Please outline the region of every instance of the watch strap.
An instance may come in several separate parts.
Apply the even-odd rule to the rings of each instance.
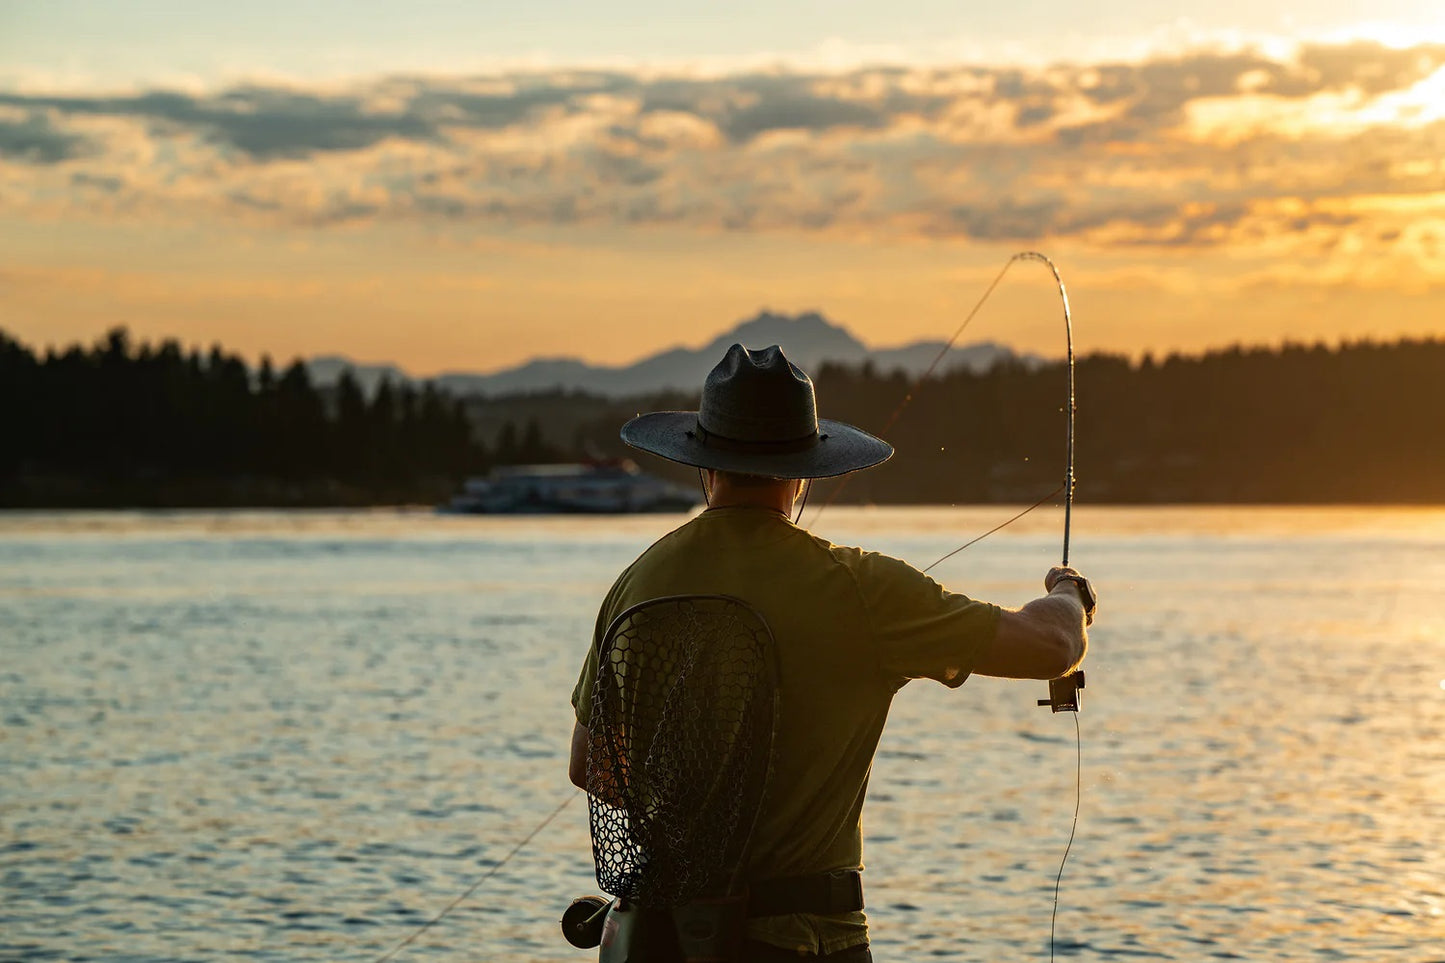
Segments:
[[[1097,596],[1086,576],[1078,574],[1067,573],[1059,576],[1055,583],[1066,580],[1074,583],[1078,586],[1081,598],[1085,611],[1086,625],[1092,624],[1097,605]]]

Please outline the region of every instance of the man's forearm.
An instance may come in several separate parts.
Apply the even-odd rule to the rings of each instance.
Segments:
[[[1037,598],[1016,610],[1003,609],[993,644],[980,653],[973,671],[983,675],[1010,678],[1050,679],[1068,674],[1083,660],[1087,646],[1084,605],[1070,582],[1061,582],[1047,595]]]
[[[1084,660],[1087,649],[1086,614],[1078,586],[1073,581],[1061,580],[1056,584],[1051,592],[1026,604],[1019,610],[1019,614],[1048,627],[1068,653],[1069,672]]]

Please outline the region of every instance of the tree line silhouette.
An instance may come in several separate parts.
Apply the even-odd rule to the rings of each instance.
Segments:
[[[457,399],[428,384],[383,382],[368,394],[348,371],[333,386],[316,386],[299,359],[278,373],[268,358],[254,368],[220,348],[186,350],[176,341],[137,344],[119,327],[94,344],[37,354],[0,330],[0,506],[361,505],[443,501],[465,477],[498,465],[634,455],[617,438],[619,424],[640,410],[695,407],[696,394],[678,393],[617,400],[564,391]],[[1445,341],[1431,339],[1230,349],[1160,360],[1097,353],[1077,362],[1076,466],[1079,498],[1094,502],[1286,502],[1445,503],[1445,439],[1432,398],[1445,377]],[[1003,363],[982,374],[958,370],[916,385],[902,373],[826,365],[814,373],[822,414],[880,433],[898,449],[891,462],[849,479],[838,498],[844,502],[915,503],[1029,502],[1046,495],[1063,481],[1066,373],[1060,362],[1036,366]],[[694,472],[643,456],[646,468],[682,481],[696,480]]]
[[[1432,339],[1247,348],[1234,347],[1197,356],[1171,355],[1161,361],[1097,353],[1077,361],[1076,470],[1079,498],[1096,503],[1445,503],[1445,436],[1433,398],[1445,377],[1445,342]],[[1067,372],[1061,362],[1037,368],[1004,364],[983,375],[957,372],[918,387],[910,404],[886,434],[899,453],[872,478],[875,500],[929,503],[1032,502],[1062,482],[1065,463]],[[901,379],[826,368],[819,377],[820,402],[845,420],[882,429],[879,413],[892,411],[907,390]]]
[[[318,390],[299,359],[278,373],[266,358],[253,372],[242,359],[219,348],[186,351],[175,341],[135,346],[124,329],[114,329],[89,350],[78,345],[40,357],[0,331],[0,505],[57,505],[356,504],[407,499],[449,491],[456,477],[485,464],[486,450],[472,439],[469,423],[458,402],[430,386],[383,385],[368,399],[349,372],[329,391]]]

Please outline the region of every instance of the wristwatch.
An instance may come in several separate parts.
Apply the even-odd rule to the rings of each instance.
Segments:
[[[1059,576],[1055,581],[1055,585],[1062,581],[1071,581],[1077,585],[1085,611],[1086,625],[1092,625],[1097,605],[1097,597],[1088,579],[1084,575],[1066,573]]]

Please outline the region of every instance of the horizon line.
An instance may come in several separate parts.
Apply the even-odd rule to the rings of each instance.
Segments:
[[[219,342],[183,344],[177,336],[132,340],[129,325],[111,325],[87,343],[77,340],[61,345],[50,343],[37,347],[27,343],[0,324],[0,341],[8,340],[40,359],[74,351],[100,348],[113,332],[124,332],[132,351],[175,343],[185,354],[208,355],[217,348],[227,358],[239,358],[249,370],[257,370],[266,359],[279,371],[299,361],[309,369],[316,362],[341,362],[342,370],[393,369],[409,381],[423,384],[447,377],[489,377],[521,369],[531,364],[551,362],[575,362],[595,370],[620,371],[672,350],[698,351],[706,344],[691,348],[681,345],[661,348],[623,365],[596,364],[576,356],[534,356],[518,364],[492,370],[449,369],[423,375],[414,374],[395,361],[358,360],[340,352],[307,356],[296,355],[282,364],[266,351],[251,359]],[[1278,352],[1298,348],[1334,351],[1368,346],[1389,347],[1436,344],[1445,341],[1445,334],[1419,334],[1339,336],[1332,341],[1321,335],[1309,340],[1291,336],[1245,343],[1239,339],[1217,345],[1195,348],[1142,348],[1132,352],[1104,349],[1075,351],[1076,361],[1101,357],[1125,358],[1132,366],[1149,359],[1156,364],[1175,358],[1198,359],[1233,352]],[[1010,343],[997,339],[985,339],[954,345],[949,354],[983,345],[1001,346],[1020,357],[1035,357],[1049,363],[1065,360],[1063,353],[1021,352]],[[830,321],[821,312],[810,311],[794,316],[782,316],[789,321],[814,313],[833,327],[842,329],[872,353],[942,343],[945,339],[921,339],[888,348],[865,343],[844,326]],[[732,327],[756,320],[756,315]]]

